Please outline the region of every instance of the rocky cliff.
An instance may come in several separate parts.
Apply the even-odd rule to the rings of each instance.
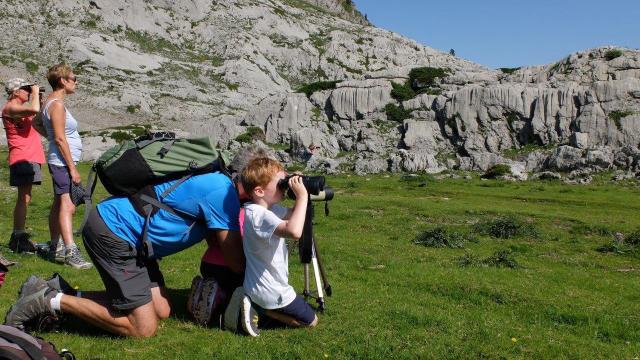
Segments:
[[[579,52],[548,66],[493,70],[424,46],[393,33],[373,27],[349,0],[230,0],[208,1],[53,0],[28,2],[8,1],[0,11],[0,28],[5,36],[0,47],[0,75],[4,80],[16,75],[43,81],[47,66],[63,60],[72,64],[80,76],[80,90],[69,105],[83,125],[88,157],[94,156],[104,147],[142,127],[178,129],[183,134],[216,136],[223,147],[237,148],[243,142],[259,139],[277,149],[282,160],[292,164],[302,160],[304,148],[313,143],[321,148],[307,165],[325,171],[351,170],[362,173],[389,171],[440,171],[446,168],[483,170],[503,162],[522,172],[549,169],[569,172],[578,169],[640,168],[640,51],[609,47]]]

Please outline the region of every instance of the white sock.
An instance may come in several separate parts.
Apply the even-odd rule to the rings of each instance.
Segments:
[[[82,296],[82,292],[79,290],[77,290],[77,292],[75,296],[79,298],[83,297]]]
[[[13,235],[19,235],[27,233],[24,229],[20,230],[13,230]]]
[[[61,312],[61,297],[65,294],[61,293],[57,293],[57,295],[53,298],[50,301],[50,305],[53,311],[56,312]]]

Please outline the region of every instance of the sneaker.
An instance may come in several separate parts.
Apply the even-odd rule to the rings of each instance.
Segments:
[[[5,325],[11,326],[24,331],[25,327],[25,323],[36,319],[40,316],[47,314],[54,314],[50,304],[52,298],[56,296],[58,292],[48,286],[39,288],[36,286],[23,287],[23,293],[19,299],[9,310],[5,318]],[[35,286],[35,283],[30,284]]]
[[[223,328],[230,331],[234,332],[238,332],[238,322],[240,314],[240,307],[242,300],[244,296],[244,287],[237,287],[234,291],[230,299],[225,311],[223,318]]]
[[[77,290],[72,287],[60,274],[54,273],[46,282],[48,286],[67,295],[77,296]]]
[[[69,265],[76,269],[90,269],[93,265],[89,262],[85,260],[81,253],[79,248],[77,246],[73,246],[73,247],[66,249],[66,253],[65,264]]]
[[[7,267],[12,266],[17,264],[17,262],[12,261],[6,258],[0,254],[0,265]]]
[[[54,245],[52,240],[50,244],[47,257],[49,261],[57,263],[65,263],[66,257],[66,248],[62,240],[57,240]]]
[[[35,253],[37,249],[35,243],[30,239],[31,235],[27,232],[18,234],[12,233],[9,243],[9,248],[16,253],[26,252],[29,253]]]
[[[253,337],[257,337],[259,335],[258,322],[259,318],[256,311],[252,305],[249,297],[245,295],[242,299],[240,308],[241,316],[240,320],[242,328],[247,334]]]

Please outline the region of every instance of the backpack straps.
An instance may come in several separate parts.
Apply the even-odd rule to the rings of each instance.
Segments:
[[[139,199],[147,204],[143,206],[143,208],[145,219],[142,236],[141,247],[138,252],[138,255],[143,259],[147,259],[154,256],[153,246],[148,237],[148,229],[151,217],[154,213],[154,208],[162,209],[182,218],[193,221],[189,228],[189,232],[199,219],[195,216],[174,208],[162,202],[163,199],[180,185],[193,176],[193,174],[188,174],[176,181],[173,185],[168,188],[156,199],[146,194],[140,194]]]
[[[96,167],[95,162],[89,172],[87,179],[87,188],[84,195],[85,210],[82,222],[80,228],[76,232],[76,234],[82,234],[82,232],[87,223],[90,212],[92,209],[92,196],[94,192],[97,182],[97,178]]]

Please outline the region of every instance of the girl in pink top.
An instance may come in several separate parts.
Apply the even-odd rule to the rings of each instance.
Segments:
[[[32,118],[39,112],[41,104],[38,85],[31,84],[22,79],[15,78],[8,81],[5,85],[5,89],[9,97],[1,112],[9,149],[10,181],[10,186],[16,186],[18,190],[18,195],[13,214],[13,231],[9,243],[9,248],[16,252],[35,252],[35,246],[25,228],[27,209],[31,199],[32,184],[41,184],[41,166],[45,161],[40,136],[32,126]]]

